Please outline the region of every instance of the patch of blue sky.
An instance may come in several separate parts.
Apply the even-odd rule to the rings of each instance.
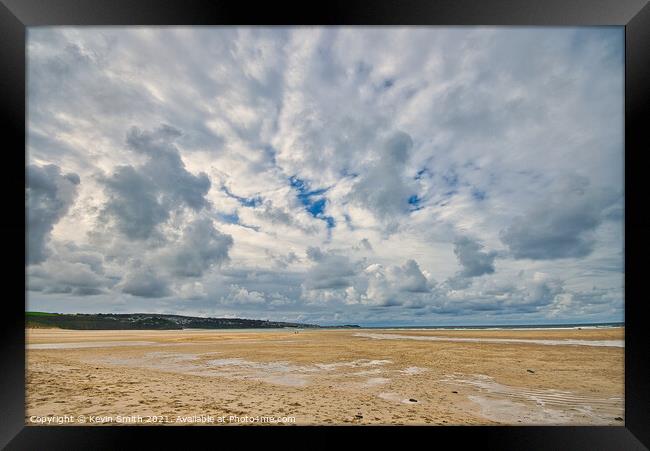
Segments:
[[[333,217],[324,214],[327,204],[327,199],[323,196],[328,190],[327,188],[314,190],[310,190],[306,182],[294,176],[289,178],[290,185],[298,191],[297,196],[300,201],[305,207],[308,212],[314,217],[323,220],[327,223],[328,228],[332,228],[335,227],[336,223]]]
[[[223,186],[222,191],[228,196],[232,198],[237,200],[242,206],[249,207],[255,207],[261,204],[263,200],[261,196],[256,196],[248,198],[236,195],[229,191],[227,187]]]
[[[423,208],[421,205],[422,200],[416,193],[408,198],[409,210],[410,212],[420,210]]]
[[[326,206],[327,202],[325,198],[321,198],[307,206],[307,210],[312,214],[312,216],[318,217],[318,216],[323,214]]]
[[[239,217],[237,213],[235,213],[237,212],[229,214],[225,213],[217,213],[217,218],[222,222],[224,222],[230,224],[239,224]]]
[[[216,218],[220,221],[227,224],[234,224],[239,226],[257,231],[261,228],[258,226],[254,226],[241,223],[237,212],[233,213],[217,213]]]
[[[482,201],[486,198],[487,194],[486,192],[481,190],[477,188],[472,188],[471,193],[472,197],[476,200],[478,201]]]

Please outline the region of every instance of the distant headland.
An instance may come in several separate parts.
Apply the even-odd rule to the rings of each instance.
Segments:
[[[169,330],[192,329],[258,329],[281,328],[330,328],[312,324],[272,321],[252,319],[197,317],[167,314],[143,313],[115,314],[105,314],[101,313],[93,314],[69,314],[38,312],[26,312],[26,328],[55,328],[81,330]],[[342,327],[360,327],[355,325],[347,325]]]

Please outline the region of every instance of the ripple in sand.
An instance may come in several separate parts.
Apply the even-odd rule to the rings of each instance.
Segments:
[[[413,366],[412,367],[408,367],[403,370],[399,371],[402,373],[410,375],[420,374],[427,371],[427,370],[428,369],[419,367]]]
[[[457,385],[463,385],[473,388],[478,392],[467,396],[469,400],[479,405],[481,416],[494,421],[511,424],[523,423],[534,424],[617,424],[615,418],[623,416],[624,407],[622,397],[612,397],[585,396],[570,392],[552,389],[540,389],[532,387],[521,387],[509,386],[497,383],[491,377],[484,375],[476,375],[466,376],[454,374],[449,376],[441,381]]]
[[[257,380],[273,384],[296,386],[304,386],[311,382],[312,376],[322,375],[333,376],[341,376],[339,369],[344,368],[368,368],[368,374],[374,374],[377,366],[385,365],[390,360],[382,360],[360,359],[352,361],[306,364],[301,365],[283,361],[252,361],[237,357],[211,359],[205,360],[205,356],[218,354],[220,352],[196,353],[163,352],[159,351],[137,356],[131,356],[124,358],[105,357],[100,359],[94,359],[92,362],[153,369],[164,371],[208,377],[223,377],[237,379]],[[366,386],[380,385],[389,380],[377,377],[368,379]]]

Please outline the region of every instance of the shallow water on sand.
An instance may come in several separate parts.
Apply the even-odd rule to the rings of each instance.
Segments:
[[[26,349],[40,350],[49,349],[66,349],[89,348],[117,347],[130,346],[144,346],[157,344],[155,342],[143,341],[107,341],[103,342],[74,342],[50,343],[28,344],[26,345]]]
[[[580,422],[592,424],[611,424],[616,417],[622,418],[624,413],[624,403],[621,397],[604,397],[579,395],[566,390],[544,389],[510,386],[498,383],[491,377],[479,374],[469,375],[454,374],[447,377],[440,382],[471,388],[473,392],[466,397],[480,407],[481,415],[488,419],[504,423],[513,424],[521,423],[532,424],[563,424]]]
[[[393,334],[377,333],[357,333],[353,336],[382,340],[401,340],[436,341],[459,342],[490,343],[515,343],[530,344],[553,345],[567,345],[590,346],[624,347],[624,340],[586,340],[564,339],[553,340],[547,339],[527,339],[505,338],[479,338],[457,337],[443,337]]]

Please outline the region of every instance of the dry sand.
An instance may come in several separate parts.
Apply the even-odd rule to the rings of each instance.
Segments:
[[[294,424],[414,424],[448,425],[519,424],[623,425],[624,369],[623,328],[604,329],[520,330],[304,330],[298,333],[288,330],[223,331],[207,330],[162,331],[76,331],[49,329],[27,330],[27,424],[141,424],[254,424],[265,423]],[[599,346],[585,345],[586,339],[606,344]],[[448,341],[442,338],[483,340]]]

